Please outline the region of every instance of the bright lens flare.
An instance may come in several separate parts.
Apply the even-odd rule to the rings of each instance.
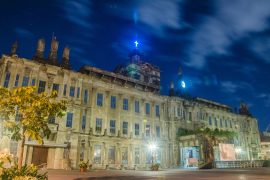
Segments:
[[[157,145],[154,143],[152,143],[148,145],[150,150],[153,151],[157,149]]]

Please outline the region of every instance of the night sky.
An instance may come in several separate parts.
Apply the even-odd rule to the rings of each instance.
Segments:
[[[229,105],[234,108],[239,106],[240,102],[244,101],[249,105],[251,113],[258,118],[260,129],[264,130],[270,122],[270,22],[270,0],[170,0],[94,0],[90,1],[84,0],[57,0],[53,1],[37,0],[0,0],[0,54],[8,54],[12,43],[17,40],[19,45],[18,52],[19,57],[32,58],[34,54],[38,38],[45,38],[47,55],[53,33],[60,42],[59,59],[66,44],[71,48],[71,62],[73,69],[78,70],[80,66],[86,64],[110,71],[118,64],[124,64],[128,62],[128,54],[134,47],[135,39],[140,43],[138,48],[142,52],[144,60],[160,67],[162,72],[161,76],[162,94],[168,94],[170,80],[176,81],[178,67],[182,66],[184,76],[187,86],[186,90],[192,95],[201,97]]]

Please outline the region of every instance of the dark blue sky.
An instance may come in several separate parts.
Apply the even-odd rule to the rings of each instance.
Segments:
[[[46,0],[0,0],[0,54],[9,53],[11,44],[16,40],[19,44],[18,53],[20,57],[32,58],[38,38],[45,38],[47,52],[50,45],[50,40],[54,32],[60,43],[60,55],[65,45],[71,47],[71,62],[75,70],[81,66],[87,64],[111,71],[118,64],[128,62],[128,55],[134,46],[133,42],[137,39],[140,43],[139,48],[144,54],[143,59],[161,67],[162,94],[167,94],[170,80],[176,80],[178,66],[182,66],[184,77],[187,83],[187,90],[194,96],[198,96],[223,103],[238,108],[241,100],[247,102],[253,115],[258,118],[260,129],[264,130],[270,122],[270,30],[270,0],[264,0],[165,0],[94,0],[90,1],[84,0],[58,0],[52,1]]]

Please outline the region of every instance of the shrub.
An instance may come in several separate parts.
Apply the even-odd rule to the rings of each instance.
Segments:
[[[89,161],[86,162],[82,161],[79,163],[79,167],[82,168],[87,168],[88,167],[88,163]]]
[[[32,165],[27,165],[21,166],[23,167],[19,169],[17,164],[12,160],[12,156],[8,154],[2,154],[4,153],[0,154],[0,178],[4,180],[48,180],[47,173],[45,173],[43,174],[38,172],[38,170],[37,166],[30,164]]]
[[[151,170],[154,171],[158,171],[160,164],[159,163],[155,163],[157,164],[153,164],[151,167]]]

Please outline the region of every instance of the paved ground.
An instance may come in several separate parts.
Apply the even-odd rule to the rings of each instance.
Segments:
[[[133,180],[137,179],[142,180],[156,180],[154,179],[163,180],[167,179],[178,180],[237,180],[270,180],[270,168],[255,168],[253,169],[224,169],[202,170],[188,170],[176,169],[157,171],[158,172],[152,171],[135,171],[113,170],[104,170],[92,171],[84,173],[81,173],[77,170],[70,171],[60,170],[49,170],[48,174],[49,176],[49,180],[103,180],[101,179],[110,180]]]

